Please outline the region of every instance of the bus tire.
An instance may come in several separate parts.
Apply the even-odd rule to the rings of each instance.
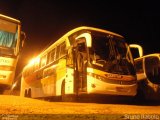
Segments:
[[[142,103],[146,102],[146,99],[144,91],[140,89],[139,90],[138,88],[137,93],[135,97],[135,102],[138,103]]]
[[[27,89],[26,88],[24,95],[24,97],[28,97]]]
[[[65,101],[65,81],[63,80],[61,88],[61,100],[64,101]]]
[[[29,88],[28,93],[27,97],[28,96],[30,99],[31,97],[31,88]]]

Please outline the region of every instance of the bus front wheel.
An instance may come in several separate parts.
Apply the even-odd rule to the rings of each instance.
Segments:
[[[24,95],[24,97],[28,97],[31,98],[31,89],[26,90],[28,89],[26,89]]]
[[[25,90],[24,97],[27,97],[27,90]]]
[[[61,91],[61,100],[64,101],[65,101],[65,81],[62,82]]]

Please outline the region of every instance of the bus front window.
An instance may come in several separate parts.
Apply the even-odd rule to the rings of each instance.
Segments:
[[[128,60],[128,57],[129,55],[127,46],[123,40],[123,38],[121,38],[113,36],[108,35],[103,33],[103,34],[96,33],[92,33],[92,46],[89,50],[90,61],[93,66],[93,67],[97,67],[102,70],[108,72],[112,73],[125,75],[130,74],[135,75],[135,72],[130,56]]]
[[[0,19],[0,54],[9,55],[14,55],[14,49],[16,46],[17,41],[18,37],[17,39],[18,35],[16,34],[18,34],[17,27],[18,29],[18,25],[14,23],[12,23],[8,21],[6,21],[2,19]]]

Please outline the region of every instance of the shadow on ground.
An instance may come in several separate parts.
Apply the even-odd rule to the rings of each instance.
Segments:
[[[160,104],[160,100],[149,100],[141,99],[136,97],[120,96],[109,96],[97,95],[99,96],[95,95],[89,96],[81,95],[83,96],[79,96],[77,102],[86,103],[91,103],[106,104],[123,104],[132,105],[147,106],[159,106]]]

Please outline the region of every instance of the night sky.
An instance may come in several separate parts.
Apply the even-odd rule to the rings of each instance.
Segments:
[[[17,71],[18,69],[18,73],[28,61],[35,56],[47,46],[47,45],[56,40],[66,33],[68,31],[76,27],[81,26],[89,26],[96,27],[108,30],[120,34],[126,38],[126,42],[130,44],[131,43],[136,43],[142,45],[144,49],[144,53],[147,54],[152,53],[159,52],[160,30],[160,8],[158,3],[148,2],[145,0],[131,2],[131,0],[125,1],[119,0],[121,1],[103,0],[58,0],[58,2],[55,0],[0,0],[0,13],[6,15],[7,15],[20,20],[22,24],[22,30],[26,33],[27,37],[23,51],[20,57],[20,62],[19,60]]]

